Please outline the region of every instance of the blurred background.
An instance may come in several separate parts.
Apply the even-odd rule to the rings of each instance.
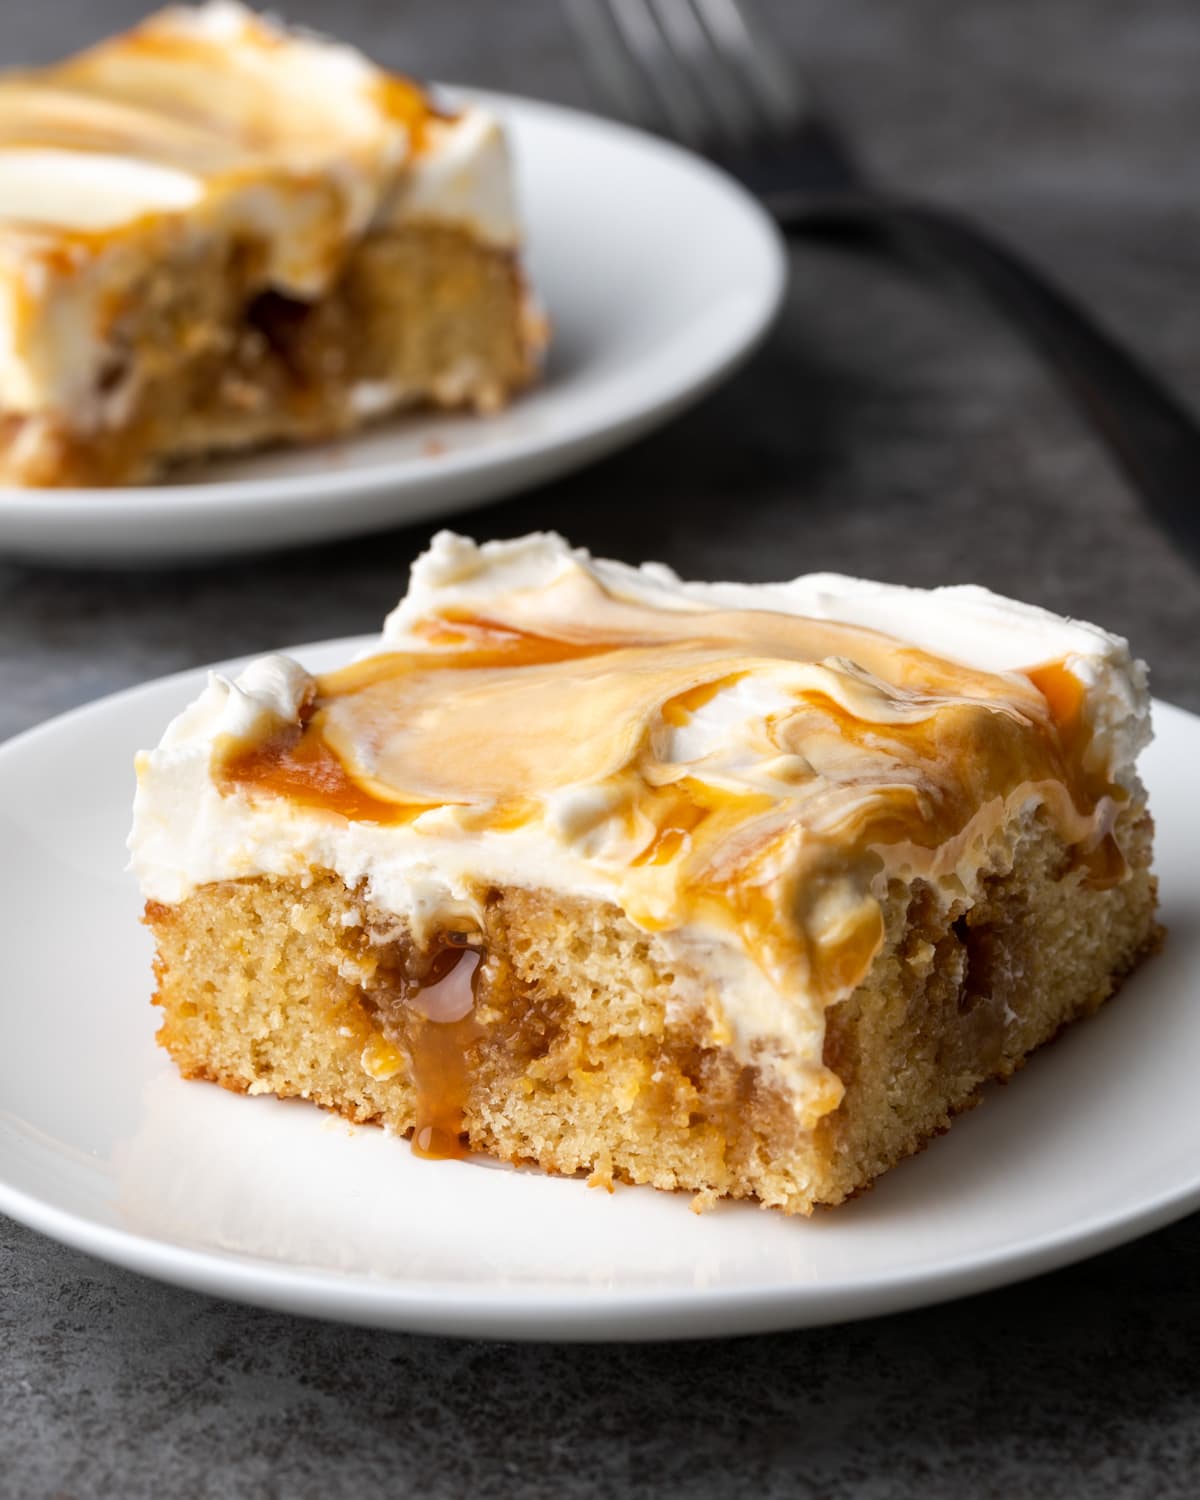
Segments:
[[[825,568],[922,584],[971,580],[1121,629],[1152,662],[1159,693],[1200,707],[1191,654],[1200,596],[1194,571],[1153,524],[1037,360],[968,291],[894,261],[800,241],[792,244],[789,304],[770,342],[732,382],[664,431],[574,477],[458,519],[460,529],[497,536],[550,525],[596,550],[637,560],[659,557],[692,576],[762,577]],[[911,0],[886,6],[859,0],[757,0],[784,53],[882,178],[901,190],[966,208],[1031,255],[1151,361],[1185,398],[1200,406],[1200,153],[1200,18],[1190,0],[1063,0],[1003,6],[988,0]],[[109,689],[185,665],[289,641],[370,630],[403,589],[406,569],[431,527],[391,532],[366,548],[354,542],[197,572],[106,577],[0,565],[0,608],[30,700],[0,704],[0,734]],[[557,0],[391,0],[291,0],[286,15],[358,44],[385,66],[595,108],[596,99]],[[140,0],[53,0],[5,8],[0,33],[6,63],[46,61],[139,19]],[[123,641],[121,652],[79,653],[99,621]]]
[[[1076,614],[1101,617],[1151,658],[1161,694],[1200,707],[1190,650],[1200,599],[1195,573],[1152,524],[1036,359],[967,292],[898,263],[802,242],[792,245],[789,306],[768,346],[730,384],[659,434],[577,476],[459,520],[461,528],[498,536],[550,524],[595,549],[638,560],[656,556],[695,576],[755,577],[827,568],[924,584],[969,579]],[[971,210],[1050,270],[1200,406],[1200,153],[1200,19],[1190,0],[1065,0],[1003,6],[988,0],[912,0],[885,6],[860,0],[757,0],[783,51],[879,174],[896,187]],[[120,580],[0,566],[0,613],[32,702],[0,704],[0,734],[109,689],[187,664],[298,639],[370,630],[402,590],[407,566],[430,527],[278,558],[278,588],[254,589],[273,565],[264,559],[204,573],[132,574]],[[391,0],[291,0],[287,16],[350,40],[390,67],[592,107],[596,101],[557,0]],[[140,0],[51,0],[5,8],[0,29],[7,64],[46,61],[139,19]],[[124,641],[122,652],[77,656],[99,619]],[[329,580],[316,619],[309,584]],[[239,606],[250,588],[257,596],[252,615]]]

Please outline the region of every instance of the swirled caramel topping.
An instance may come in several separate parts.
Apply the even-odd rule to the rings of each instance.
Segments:
[[[287,32],[240,5],[218,1],[195,9],[171,8],[149,18],[139,26],[54,65],[0,79],[0,153],[39,151],[80,153],[79,170],[85,183],[89,157],[119,198],[122,182],[105,160],[169,168],[209,181],[275,166],[314,170],[339,159],[384,170],[400,155],[421,149],[433,108],[417,85],[373,68],[353,51]]]
[[[1098,881],[1121,878],[1122,862],[1110,834],[1112,806],[1126,796],[1091,761],[1083,691],[1065,664],[1050,662],[1024,672],[989,672],[965,666],[870,629],[766,609],[664,608],[611,594],[595,577],[568,578],[570,609],[531,599],[489,616],[449,607],[431,612],[411,627],[411,649],[385,652],[319,679],[306,719],[257,744],[224,747],[217,774],[221,789],[259,799],[283,798],[337,818],[405,826],[406,837],[462,841],[534,838],[564,846],[600,874],[633,921],[659,931],[697,925],[734,934],[780,987],[797,986],[827,1005],[859,983],[883,941],[880,897],[890,876],[966,883],[1006,821],[1039,804]]]

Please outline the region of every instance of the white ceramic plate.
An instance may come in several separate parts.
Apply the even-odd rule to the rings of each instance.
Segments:
[[[171,483],[136,488],[46,491],[0,488],[0,553],[35,559],[119,564],[227,554],[357,533],[438,514],[548,479],[635,438],[701,396],[753,348],[777,311],[785,280],[785,259],[778,231],[756,203],[733,181],[695,156],[625,127],[551,105],[459,90],[457,96],[482,101],[503,117],[513,139],[532,281],[554,324],[550,357],[541,383],[495,417],[409,414],[348,441],[212,462]]]
[[[731,1203],[697,1217],[685,1196],[621,1187],[611,1196],[582,1183],[481,1162],[423,1162],[399,1139],[345,1123],[305,1104],[239,1096],[180,1079],[153,1040],[148,935],[138,926],[139,896],[123,867],[134,750],[155,742],[165,722],[200,690],[204,674],[189,671],[73,712],[0,747],[0,907],[7,923],[0,953],[0,1210],[85,1251],[171,1282],[280,1309],[399,1329],[502,1338],[641,1338],[749,1332],[867,1316],[984,1289],[1074,1260],[1143,1233],[1200,1205],[1200,1116],[1194,1096],[1200,1069],[1200,802],[1194,794],[1200,720],[1168,705],[1157,707],[1158,739],[1144,761],[1158,824],[1158,859],[1169,944],[1098,1017],[1074,1028],[922,1155],[885,1176],[870,1195],[805,1222]],[[301,649],[308,665],[327,670],[365,641]]]

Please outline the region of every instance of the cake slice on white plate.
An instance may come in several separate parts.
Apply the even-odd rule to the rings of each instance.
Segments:
[[[241,1090],[303,1096],[360,1121],[378,1120],[431,1155],[478,1151],[556,1171],[760,1201],[795,1213],[844,1200],[921,1146],[1068,1022],[1095,1009],[1157,942],[1150,817],[1134,761],[1150,734],[1144,670],[1109,633],[966,586],[920,591],[819,574],[776,585],[685,584],[664,568],[601,562],[547,534],[483,545],[444,532],[435,539],[372,655],[319,678],[285,657],[264,657],[234,681],[218,676],[139,761],[132,851],[156,945],[160,1039],[184,1074]]]
[[[501,126],[482,108],[443,109],[413,83],[379,70],[353,49],[278,25],[229,0],[163,10],[135,28],[52,67],[0,77],[0,482],[32,486],[103,485],[146,479],[183,455],[338,434],[414,402],[492,410],[532,378],[545,335],[522,278],[512,176]]]

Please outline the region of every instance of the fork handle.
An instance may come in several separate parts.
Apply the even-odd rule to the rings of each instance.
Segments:
[[[875,196],[781,205],[777,217],[788,233],[853,231],[881,234],[909,253],[926,256],[967,276],[1046,358],[1090,420],[1157,520],[1178,540],[1195,562],[1200,563],[1200,428],[1186,408],[1140,360],[1097,325],[1079,303],[1012,249],[965,217],[938,208]]]

